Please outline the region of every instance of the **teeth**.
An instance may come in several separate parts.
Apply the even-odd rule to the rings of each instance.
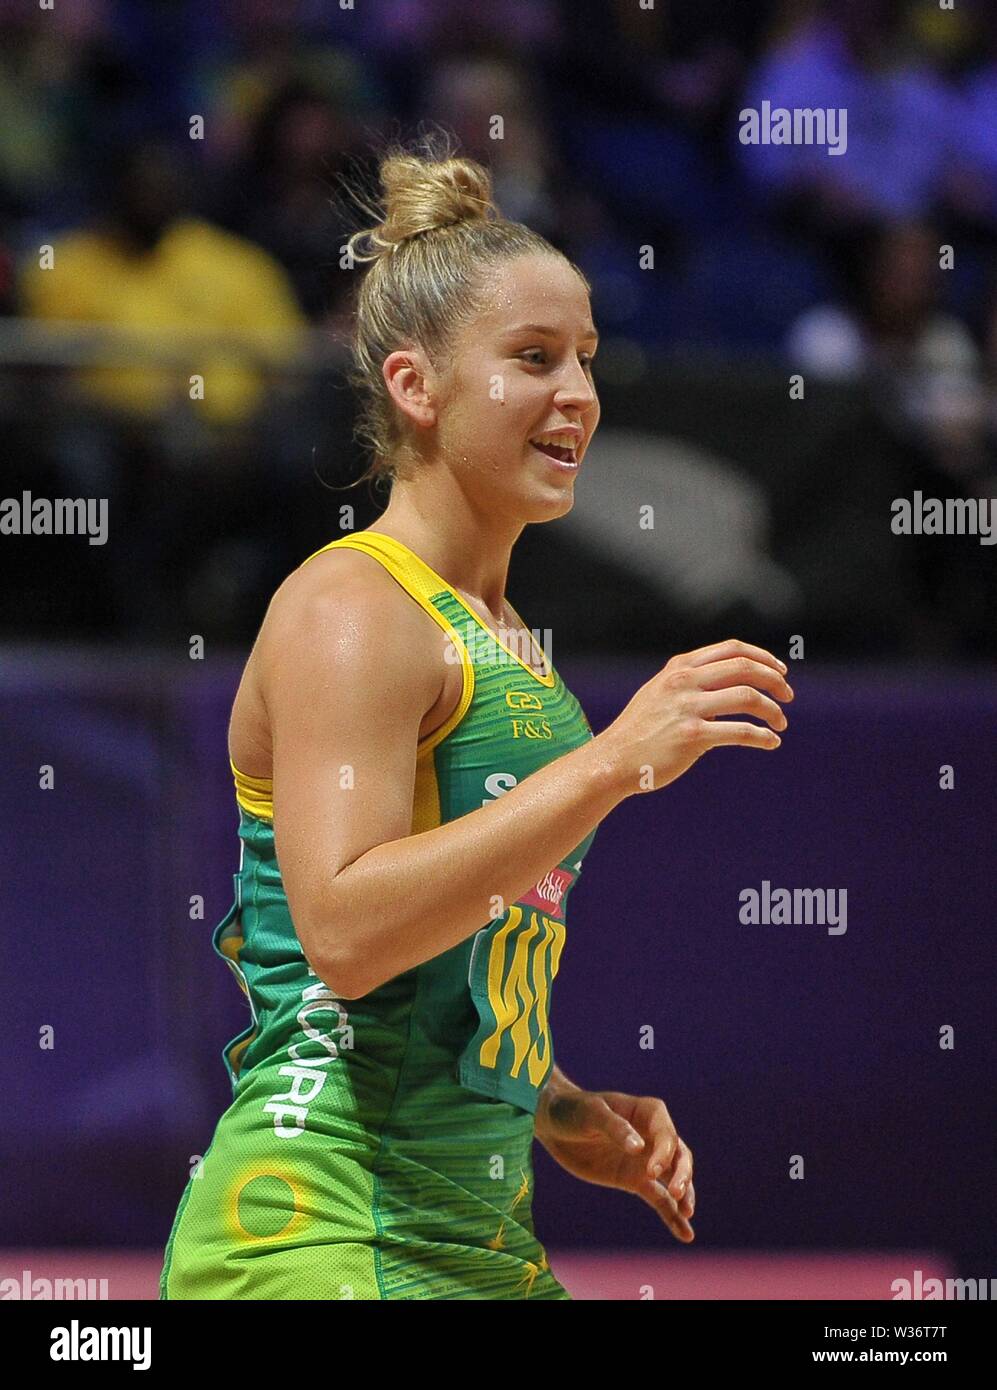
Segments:
[[[574,436],[570,434],[557,433],[555,432],[542,435],[531,442],[538,445],[543,444],[550,444],[567,449],[573,452],[575,448],[576,440]]]

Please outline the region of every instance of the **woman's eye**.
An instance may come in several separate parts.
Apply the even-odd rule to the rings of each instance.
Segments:
[[[544,350],[540,349],[533,349],[519,355],[527,359],[542,359],[534,364],[543,365],[546,360],[546,354]],[[586,370],[592,370],[594,366],[593,354],[581,354],[580,359],[583,365]]]

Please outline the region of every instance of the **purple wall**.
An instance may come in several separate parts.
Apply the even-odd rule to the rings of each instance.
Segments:
[[[698,1242],[750,1248],[932,1246],[993,1273],[994,806],[997,681],[993,675],[830,671],[794,664],[790,727],[777,753],[716,749],[669,789],[629,800],[601,825],[570,906],[569,937],[553,999],[557,1061],[578,1084],[662,1096],[696,1157]],[[219,1049],[245,1023],[245,1005],[208,937],[229,902],[238,857],[237,820],[226,758],[226,722],[242,665],[220,657],[203,664],[85,654],[48,658],[7,650],[0,661],[4,794],[3,1068],[8,1121],[0,1135],[4,1190],[0,1244],[162,1244],[194,1154],[202,1154],[230,1097]],[[674,1244],[654,1214],[638,1200],[571,1179],[537,1146],[535,1211],[541,1237],[553,1247]],[[824,925],[742,925],[738,893],[766,880],[775,886],[847,889],[847,932],[831,936]],[[563,662],[560,667],[599,732],[654,667],[610,667]],[[206,898],[204,923],[187,918],[191,893]],[[955,790],[939,790],[940,764],[955,767]],[[55,790],[38,789],[40,765],[55,767]],[[805,1158],[805,1181],[787,1177],[792,1154]],[[955,1049],[939,1050],[939,1028],[954,1026]],[[54,1049],[37,1046],[43,1025],[54,1027]],[[639,1046],[642,1026],[654,1026],[654,1050]]]

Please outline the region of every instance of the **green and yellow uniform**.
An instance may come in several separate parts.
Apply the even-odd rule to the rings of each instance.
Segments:
[[[565,939],[565,904],[595,831],[523,896],[461,943],[356,999],[339,1000],[309,966],[295,932],[275,855],[271,781],[243,775],[234,767],[242,849],[233,905],[211,938],[248,998],[252,1021],[222,1052],[234,1095],[181,1199],[166,1250],[159,1295],[165,1299],[568,1299],[550,1270],[532,1221],[532,1146],[537,1098],[553,1063],[549,1016],[551,991]],[[593,735],[584,712],[551,665],[538,675],[502,642],[436,573],[400,541],[375,532],[359,532],[323,548],[353,547],[375,557],[448,635],[464,675],[460,701],[446,723],[419,742],[411,832],[417,834],[477,809]]]

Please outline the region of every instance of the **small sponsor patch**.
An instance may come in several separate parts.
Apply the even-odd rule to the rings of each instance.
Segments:
[[[519,900],[522,904],[539,908],[555,920],[563,920],[563,898],[577,875],[570,870],[559,866],[551,870],[526,894]]]

